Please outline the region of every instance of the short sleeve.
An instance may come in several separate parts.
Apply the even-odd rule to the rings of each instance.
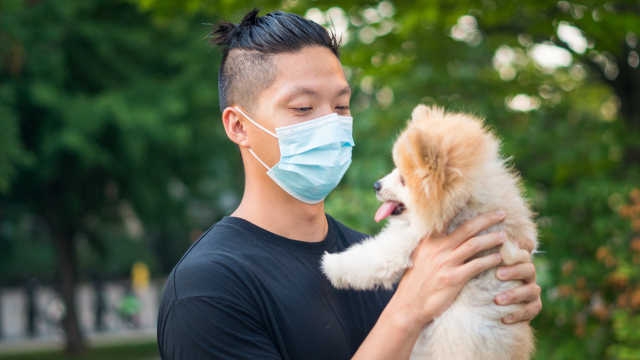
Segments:
[[[262,323],[252,312],[237,305],[214,297],[198,296],[175,301],[169,309],[165,323],[159,331],[160,351],[163,360],[211,359],[249,359],[282,360],[281,356],[274,344],[266,332]]]

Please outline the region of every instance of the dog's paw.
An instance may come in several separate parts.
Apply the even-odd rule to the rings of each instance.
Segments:
[[[402,273],[383,279],[381,282],[382,287],[387,290],[393,290],[394,285],[399,282],[402,276]]]
[[[347,270],[341,264],[341,260],[339,254],[332,254],[325,252],[322,259],[321,266],[323,272],[330,281],[335,288],[342,289],[347,289],[349,285],[345,279]]]
[[[375,274],[365,267],[357,257],[353,258],[349,252],[337,254],[324,253],[321,266],[323,272],[335,288],[342,289],[370,290],[382,285],[381,280],[375,277]],[[384,286],[387,287],[386,283]]]

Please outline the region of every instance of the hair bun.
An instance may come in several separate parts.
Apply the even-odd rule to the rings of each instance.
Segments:
[[[247,25],[252,25],[256,23],[257,16],[260,11],[258,8],[255,8],[248,13],[247,13],[240,23],[237,25],[231,22],[224,21],[214,25],[214,30],[206,36],[212,38],[210,44],[214,45],[230,47],[231,46],[233,38],[237,35],[241,28]]]
[[[256,23],[258,13],[262,10],[258,8],[255,8],[245,15],[240,24],[240,26],[247,24],[248,25],[252,25]]]
[[[213,45],[226,46],[230,46],[231,40],[235,34],[237,29],[237,25],[230,22],[221,22],[214,25],[214,30],[206,36],[212,38],[209,43]]]

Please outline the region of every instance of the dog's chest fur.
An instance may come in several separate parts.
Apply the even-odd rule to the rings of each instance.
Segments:
[[[335,287],[365,290],[381,286],[388,288],[399,281],[405,270],[411,266],[411,253],[426,236],[439,232],[450,218],[447,233],[452,232],[466,221],[485,213],[503,210],[508,214],[503,221],[481,233],[504,231],[508,241],[498,247],[476,254],[473,258],[500,251],[504,264],[509,265],[529,261],[537,246],[537,230],[532,220],[533,214],[521,194],[518,179],[498,155],[499,145],[497,139],[481,126],[481,121],[462,114],[445,114],[443,110],[418,106],[413,112],[411,121],[394,146],[394,158],[397,168],[383,179],[381,190],[396,197],[385,197],[382,201],[400,201],[406,205],[407,212],[389,220],[388,224],[379,234],[353,246],[341,254],[324,254],[322,269]],[[449,308],[424,329],[414,347],[411,360],[528,360],[535,349],[532,331],[527,323],[503,324],[501,318],[520,309],[523,304],[503,306],[494,303],[495,296],[520,286],[521,281],[499,281],[493,268],[478,275],[467,282]]]

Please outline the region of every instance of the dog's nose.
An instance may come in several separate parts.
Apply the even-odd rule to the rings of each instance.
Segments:
[[[378,181],[377,180],[374,184],[374,189],[375,191],[379,191],[382,187],[382,184]]]

